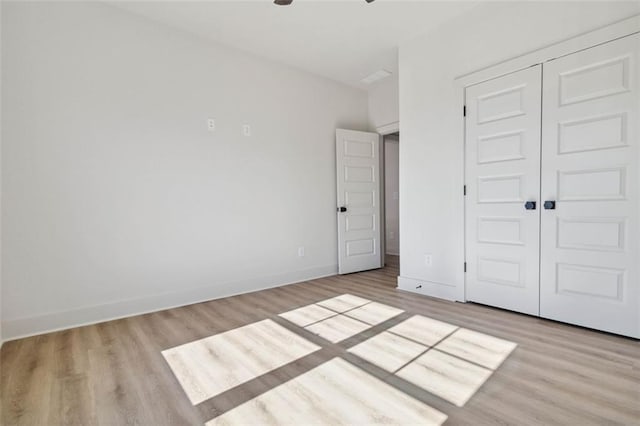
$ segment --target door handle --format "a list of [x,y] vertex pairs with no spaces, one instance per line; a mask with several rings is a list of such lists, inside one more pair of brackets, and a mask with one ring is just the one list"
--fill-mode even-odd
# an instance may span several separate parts
[[556,202],[553,200],[548,200],[544,202],[544,208],[547,210],[554,210],[556,206]]
[[339,207],[337,210],[340,212],[346,212],[347,210],[347,208],[343,206]]
[[528,210],[535,210],[536,208],[536,201],[527,201],[524,205],[525,209]]

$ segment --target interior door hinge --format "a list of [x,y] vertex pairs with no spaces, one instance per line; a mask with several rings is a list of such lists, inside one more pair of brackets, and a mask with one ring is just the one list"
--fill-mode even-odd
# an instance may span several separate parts
[[464,271],[466,274],[467,270],[467,262],[464,262]]
[[466,117],[466,105],[464,105],[463,108],[463,117]]
[[467,194],[467,188],[465,184],[463,187],[463,195],[466,196]]

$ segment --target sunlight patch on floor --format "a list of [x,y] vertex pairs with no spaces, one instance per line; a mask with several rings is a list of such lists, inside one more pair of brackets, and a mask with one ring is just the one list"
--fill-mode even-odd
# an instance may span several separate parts
[[416,315],[387,330],[390,332],[417,342],[426,346],[431,347],[459,328],[457,326],[419,315]]
[[388,332],[383,332],[349,349],[348,352],[352,353],[369,362],[389,372],[394,372],[410,362],[428,349],[422,345]]
[[515,343],[422,316],[414,316],[399,324],[349,349],[349,352],[441,398],[461,407],[470,399],[516,347]]
[[[276,424],[405,423],[409,422],[441,424],[446,416],[340,358],[333,359],[213,419],[209,424],[257,423]],[[460,407],[466,404],[516,347],[515,343],[419,315],[415,315],[349,348],[348,352],[423,390]],[[322,348],[271,320],[267,319],[161,352],[194,406]],[[348,294],[339,296],[282,313],[280,317],[332,343],[342,342],[402,314],[404,310]]]
[[460,408],[469,400],[491,375],[492,371],[441,352],[437,350],[430,350],[397,372],[397,376],[417,386],[454,404]]
[[419,401],[340,358],[335,358],[319,366],[254,398],[206,423],[206,426],[248,424],[275,425],[329,425],[362,424],[404,424],[441,425],[448,418],[445,414]]
[[388,320],[404,312],[403,310],[379,303],[375,302],[371,302],[361,307],[348,311],[343,314],[371,325],[376,325]]
[[370,300],[366,299],[356,296],[348,294],[344,294],[339,296],[322,301],[316,304],[332,310],[336,312],[341,313],[355,308],[366,304],[370,302]]
[[338,296],[287,312],[279,314],[279,316],[333,343],[337,343],[354,336],[372,327],[390,319],[404,312],[403,310],[348,294]]
[[434,347],[441,351],[449,354],[475,363],[493,370],[497,369],[502,363],[517,346],[515,343],[477,332],[462,328],[458,330]]
[[162,353],[192,404],[196,405],[223,392],[318,350],[321,348],[272,321],[268,319],[163,351]]
[[301,327],[305,327],[317,322],[331,317],[336,315],[338,313],[314,304],[306,306],[278,315],[281,317]]
[[356,335],[370,328],[370,325],[343,315],[338,315],[316,323],[306,327],[307,330],[333,343],[339,342]]

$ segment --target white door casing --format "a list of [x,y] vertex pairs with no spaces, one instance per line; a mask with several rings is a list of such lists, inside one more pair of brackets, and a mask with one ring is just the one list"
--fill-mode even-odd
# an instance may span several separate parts
[[336,129],[337,203],[339,273],[343,274],[378,268],[382,267],[381,246],[380,151],[380,136],[375,133]]
[[640,86],[640,35],[636,34],[544,63],[542,178],[542,200],[556,201],[555,209],[541,210],[541,316],[634,337],[640,337],[640,202]]
[[[467,270],[466,277],[466,296],[467,300],[534,315],[539,314],[539,222],[541,86],[541,67],[537,65],[511,74],[468,87],[465,91],[466,107],[465,179],[466,183],[465,221]],[[525,209],[525,202],[536,202],[536,209]]]

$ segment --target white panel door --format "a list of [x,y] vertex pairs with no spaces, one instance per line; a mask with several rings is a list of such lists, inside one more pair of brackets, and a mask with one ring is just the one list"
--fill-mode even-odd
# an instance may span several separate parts
[[343,274],[378,268],[382,267],[381,246],[380,164],[380,136],[375,133],[336,129],[338,232],[339,273]]
[[465,146],[466,176],[466,260],[467,264],[466,285],[467,300],[534,315],[539,314],[539,214],[540,164],[541,66],[536,66],[466,88],[466,141]]
[[640,35],[633,35],[544,63],[542,190],[542,200],[551,201],[541,213],[541,316],[557,320],[630,336],[640,337],[639,299],[640,295],[640,228],[640,180],[639,116],[640,112],[639,67]]

